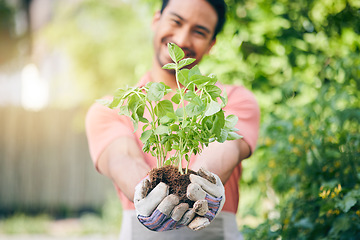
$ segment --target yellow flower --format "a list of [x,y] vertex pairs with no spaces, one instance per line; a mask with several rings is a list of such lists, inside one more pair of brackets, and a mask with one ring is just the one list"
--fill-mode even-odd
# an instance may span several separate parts
[[338,168],[341,166],[341,162],[340,161],[336,161],[334,165],[337,169]]
[[268,137],[266,137],[264,141],[264,144],[267,146],[271,146],[273,143],[272,139],[271,139]]
[[323,190],[319,195],[322,199],[326,199],[330,194],[330,190]]
[[298,149],[300,148],[294,147],[293,149],[293,153],[294,153],[298,156],[302,155],[301,154],[300,150]]
[[339,183],[337,187],[335,187],[334,191],[337,196],[340,192],[341,192],[342,188],[340,184]]
[[268,164],[269,167],[271,168],[275,168],[276,164],[275,160],[273,159],[271,159]]
[[298,118],[294,120],[294,126],[304,126],[304,122],[302,118]]
[[298,138],[296,142],[297,145],[303,145],[304,144],[304,140],[302,138]]
[[329,137],[327,137],[326,140],[331,143],[338,143],[338,141],[335,137],[331,136]]
[[360,210],[357,210],[356,213],[360,218]]

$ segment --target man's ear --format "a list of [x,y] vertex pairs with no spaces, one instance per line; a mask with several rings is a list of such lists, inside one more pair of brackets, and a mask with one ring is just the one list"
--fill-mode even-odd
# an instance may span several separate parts
[[152,20],[152,24],[151,26],[153,31],[155,31],[157,24],[159,21],[161,17],[161,13],[160,11],[156,11],[154,15]]
[[212,39],[210,43],[207,52],[206,50],[206,54],[209,54],[210,51],[215,44],[216,42],[216,38],[215,38],[213,39]]

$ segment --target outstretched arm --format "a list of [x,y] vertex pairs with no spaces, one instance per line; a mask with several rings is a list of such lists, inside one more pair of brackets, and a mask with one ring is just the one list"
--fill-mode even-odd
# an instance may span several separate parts
[[98,159],[97,166],[100,172],[111,179],[121,190],[129,200],[133,201],[134,195],[135,187],[147,174],[150,170],[150,166],[147,164],[143,158],[142,153],[139,147],[134,139],[129,137],[120,137],[112,142],[103,152]]
[[215,142],[210,144],[207,148],[204,149],[202,153],[198,156],[197,160],[190,168],[196,171],[202,167],[207,170],[214,173],[219,176],[224,185],[230,177],[234,168],[244,159],[250,156],[251,151],[249,145],[242,139],[238,139],[240,140],[228,141],[221,143]]

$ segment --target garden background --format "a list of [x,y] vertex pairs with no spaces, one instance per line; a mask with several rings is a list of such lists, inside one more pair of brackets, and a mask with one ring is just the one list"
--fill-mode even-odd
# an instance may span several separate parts
[[[257,150],[251,158],[243,162],[243,176],[241,180],[241,199],[237,216],[239,227],[247,239],[360,239],[360,0],[226,0],[229,8],[227,23],[210,55],[199,65],[203,73],[215,73],[222,83],[244,85],[254,93],[261,107],[261,131]],[[0,169],[2,181],[0,187],[0,234],[33,233],[54,234],[48,231],[52,221],[70,217],[80,219],[76,234],[101,233],[117,233],[122,208],[112,193],[111,184],[95,172],[87,152],[83,121],[87,108],[98,98],[106,94],[112,94],[117,88],[133,84],[149,69],[152,54],[150,25],[152,15],[161,3],[148,0],[128,1],[122,0],[96,1],[0,0],[0,93],[1,122]],[[49,190],[36,195],[22,195],[31,186],[42,186]],[[43,175],[57,183],[48,187],[31,180]],[[45,139],[53,139],[52,145]],[[67,187],[72,186],[72,193]]]

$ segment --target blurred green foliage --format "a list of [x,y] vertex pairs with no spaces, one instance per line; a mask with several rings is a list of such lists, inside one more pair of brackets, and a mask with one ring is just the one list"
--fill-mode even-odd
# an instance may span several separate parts
[[21,213],[12,216],[4,220],[0,221],[0,233],[9,234],[34,234],[47,233],[49,228],[50,220],[51,218],[47,215],[44,214],[32,217]]
[[[204,63],[208,69],[214,69],[220,79],[227,83],[242,83],[253,91],[257,96],[262,109],[262,122],[259,146],[252,159],[244,161],[244,175],[241,186],[246,186],[242,191],[243,199],[249,194],[261,200],[254,199],[247,205],[241,205],[242,217],[253,215],[264,220],[258,227],[248,226],[243,229],[246,239],[318,239],[360,239],[360,233],[360,86],[360,1],[335,1],[311,0],[289,1],[269,1],[255,0],[241,1],[229,0],[229,21],[212,54]],[[259,206],[260,202],[270,203],[270,207]],[[259,190],[254,195],[254,189]]]
[[[244,220],[242,229],[247,239],[360,239],[360,233],[360,25],[360,0],[227,0],[229,10],[227,24],[222,34],[218,35],[217,43],[209,56],[205,58],[200,67],[204,73],[215,73],[222,82],[232,84],[243,84],[255,93],[262,109],[262,124],[258,149],[252,158],[243,162],[244,172],[242,181],[240,213]],[[79,79],[89,85],[87,91],[89,98],[95,99],[103,92],[112,91],[126,83],[134,83],[149,66],[150,58],[149,50],[150,22],[149,12],[155,11],[152,1],[143,0],[132,5],[113,6],[113,1],[85,1],[81,6],[60,18],[54,39],[61,39],[75,65]],[[250,215],[256,218],[255,224],[246,221]],[[141,66],[139,75],[135,70]],[[142,11],[145,5],[148,10]],[[138,19],[144,19],[145,24]]]
[[132,85],[137,82],[138,78],[147,70],[151,63],[151,35],[150,26],[151,22],[147,10],[140,6],[136,7],[121,1],[106,1],[87,0],[67,5],[63,4],[59,4],[54,19],[41,34],[45,37],[50,45],[58,50],[65,52],[70,62],[70,74],[74,79],[73,85],[82,91],[78,93],[83,95],[83,101],[87,104],[91,103],[97,98],[101,97],[106,94],[112,94],[114,89],[128,85]]
[[8,60],[13,58],[15,53],[15,48],[17,44],[18,39],[15,35],[14,16],[14,9],[7,4],[4,0],[0,0],[0,54],[0,66],[8,61]]
[[114,193],[108,195],[104,204],[100,212],[99,213],[93,212],[88,212],[82,213],[77,216],[75,215],[71,218],[56,218],[50,214],[46,213],[35,215],[31,215],[23,213],[16,213],[11,216],[4,219],[0,218],[0,235],[4,234],[7,235],[45,235],[54,236],[58,235],[70,237],[71,236],[99,234],[106,235],[112,235],[116,236],[119,232],[119,227],[121,226],[122,212],[122,208],[117,195]]

